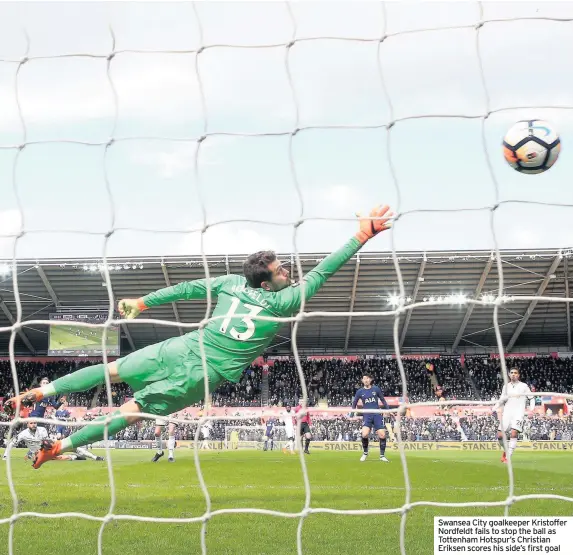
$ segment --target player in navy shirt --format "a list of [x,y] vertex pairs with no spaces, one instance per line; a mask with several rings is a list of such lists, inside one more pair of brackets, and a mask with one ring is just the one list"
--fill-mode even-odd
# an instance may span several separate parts
[[270,450],[274,450],[274,429],[275,421],[273,417],[267,421],[266,425],[265,440],[263,451],[268,451],[268,443],[270,440],[271,444]]
[[[56,411],[55,415],[56,419],[62,421],[66,421],[70,418],[71,414],[69,410],[67,410],[67,402],[65,401]],[[56,438],[59,440],[64,438],[67,434],[67,427],[63,425],[58,424],[56,428]]]
[[[384,462],[389,462],[385,456],[386,442],[386,431],[384,425],[384,420],[381,414],[371,413],[363,414],[363,424],[361,432],[363,449],[363,454],[360,461],[364,462],[368,456],[369,434],[373,427],[379,437],[380,447],[380,460]],[[364,409],[379,409],[381,405],[383,409],[388,409],[389,407],[380,388],[372,384],[373,378],[368,374],[364,374],[362,379],[363,387],[357,391],[352,404],[352,409],[356,409],[359,399]]]
[[[56,396],[49,396],[44,398],[40,401],[35,403],[28,417],[44,418],[46,409],[50,406],[58,410],[61,406],[63,404],[63,400],[59,400]],[[40,388],[47,385],[51,382],[47,377],[43,377],[40,382]],[[38,423],[39,426],[45,427],[45,424],[42,423]]]

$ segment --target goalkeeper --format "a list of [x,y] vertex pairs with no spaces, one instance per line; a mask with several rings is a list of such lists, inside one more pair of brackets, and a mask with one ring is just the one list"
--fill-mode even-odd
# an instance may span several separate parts
[[[225,275],[210,280],[211,294],[219,298],[212,317],[221,317],[209,321],[203,331],[209,391],[214,391],[223,381],[238,382],[244,369],[264,352],[282,325],[280,321],[254,320],[259,315],[270,317],[290,317],[301,308],[302,288],[291,282],[289,271],[283,266],[272,251],[261,251],[249,256],[243,265],[244,275]],[[125,382],[135,391],[134,398],[113,413],[113,419],[108,425],[108,435],[112,436],[124,428],[140,420],[138,413],[167,416],[204,399],[205,375],[202,362],[199,330],[148,346],[108,364],[111,383]],[[391,226],[388,206],[374,208],[366,219],[359,216],[359,231],[341,248],[327,257],[304,277],[304,293],[306,301],[314,296],[329,278],[335,273],[370,239]],[[206,298],[208,283],[205,278],[161,289],[138,299],[124,299],[119,302],[119,314],[127,319],[133,319],[143,311],[156,306],[177,301]],[[28,406],[50,396],[86,391],[105,383],[105,365],[101,364],[84,368],[19,396],[21,405]],[[87,425],[62,441],[44,440],[33,462],[34,469],[64,453],[103,439],[105,427],[102,416],[99,423]],[[17,397],[7,400],[8,409],[15,409]]]

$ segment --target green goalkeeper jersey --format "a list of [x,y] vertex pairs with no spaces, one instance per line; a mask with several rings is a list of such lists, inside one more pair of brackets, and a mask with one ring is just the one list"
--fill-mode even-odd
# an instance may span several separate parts
[[[210,279],[211,296],[218,299],[212,317],[222,317],[209,322],[204,329],[204,348],[208,366],[232,382],[239,382],[242,373],[256,358],[264,353],[283,323],[279,322],[253,319],[257,316],[276,317],[290,317],[301,308],[303,288],[301,285],[293,285],[277,292],[270,292],[260,288],[252,288],[248,285],[245,277],[237,275],[226,275]],[[328,256],[304,277],[304,296],[307,301],[315,295],[325,282],[345,264],[363,245],[354,237],[341,248]],[[163,304],[183,300],[206,299],[208,283],[205,278],[189,282],[185,282],[153,292],[142,299],[148,308]],[[184,336],[190,348],[196,354],[200,353],[200,335],[198,329]]]

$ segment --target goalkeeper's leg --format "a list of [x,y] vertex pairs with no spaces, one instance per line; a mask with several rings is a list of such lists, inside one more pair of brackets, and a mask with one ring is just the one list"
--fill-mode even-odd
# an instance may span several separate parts
[[[126,382],[136,392],[143,389],[152,383],[164,380],[171,374],[170,368],[181,367],[189,357],[189,350],[183,335],[156,344],[150,345],[108,364],[110,379],[112,383]],[[87,391],[105,383],[105,364],[100,364],[86,367],[56,380],[45,386],[31,390],[7,401],[6,405],[10,410],[15,408],[17,399],[26,406],[30,406],[48,396],[56,395],[60,396],[75,392]]]
[[[107,433],[109,437],[141,419],[140,412],[166,417],[204,398],[204,374],[201,358],[190,351],[185,342],[185,337],[181,336],[144,348],[110,364],[110,375],[113,381],[123,381],[129,384],[135,392],[134,399],[125,404],[112,414],[113,418],[107,426]],[[45,462],[64,452],[104,439],[106,427],[104,420],[110,416],[105,416],[92,422],[60,442],[44,441],[42,448],[38,453],[33,464],[34,468],[38,468]],[[212,391],[226,380],[213,370],[208,376],[210,390]],[[60,379],[50,384],[60,388]],[[75,373],[62,379],[69,378],[80,373]]]
[[[55,459],[65,452],[74,451],[83,446],[104,439],[106,426],[105,422],[106,416],[102,416],[63,440],[59,441],[44,440],[41,449],[37,452],[32,466],[37,469],[47,461]],[[140,416],[136,415],[142,411],[137,402],[133,401],[129,401],[111,415],[113,418],[107,426],[108,437],[113,435],[122,429],[140,420]],[[136,413],[136,414],[126,415],[126,413]]]
[[[40,401],[45,397],[55,395],[59,396],[68,394],[74,392],[84,392],[105,383],[105,364],[99,364],[92,366],[88,366],[70,374],[62,377],[48,384],[21,394],[17,397],[12,398],[5,402],[5,406],[10,410],[14,410],[16,406],[16,402],[18,398],[23,406],[31,406]],[[111,383],[117,383],[121,381],[118,371],[117,362],[112,362],[108,364]]]

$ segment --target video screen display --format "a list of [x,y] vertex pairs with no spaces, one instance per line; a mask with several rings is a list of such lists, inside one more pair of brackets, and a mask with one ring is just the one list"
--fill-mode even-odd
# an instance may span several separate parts
[[[107,320],[107,313],[54,313],[49,315],[49,321],[69,322],[69,325],[50,325],[49,338],[48,356],[103,356],[102,339],[104,328],[94,328],[74,326],[74,322],[101,324]],[[106,356],[120,356],[120,335],[119,326],[112,326],[108,328],[106,343]]]

